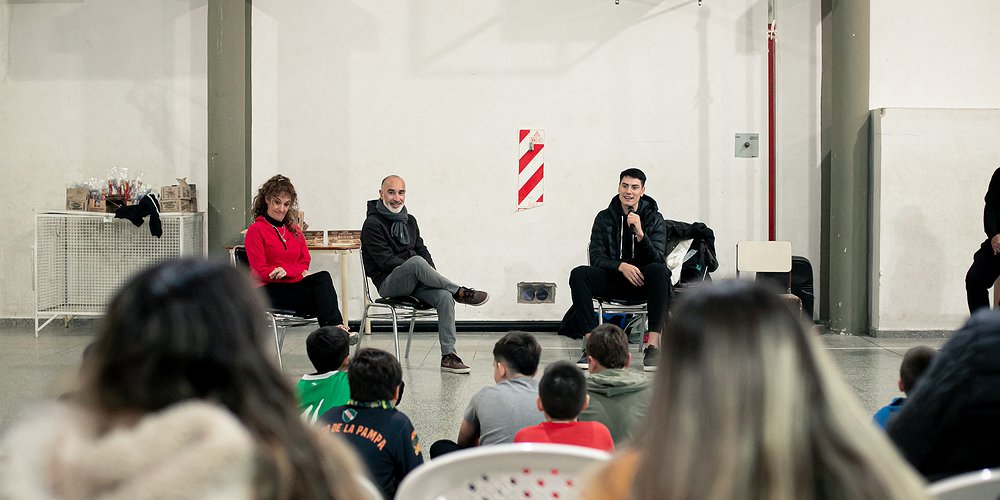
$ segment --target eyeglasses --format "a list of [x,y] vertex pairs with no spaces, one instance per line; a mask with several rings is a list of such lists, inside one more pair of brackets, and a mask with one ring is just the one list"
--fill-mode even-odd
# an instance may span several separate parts
[[398,396],[396,399],[395,404],[397,407],[400,403],[402,399],[405,387],[405,382],[401,380],[398,387]]

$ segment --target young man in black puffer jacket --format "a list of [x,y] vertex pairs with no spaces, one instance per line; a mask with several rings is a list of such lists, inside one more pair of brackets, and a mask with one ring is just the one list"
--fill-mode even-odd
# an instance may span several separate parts
[[[608,207],[597,214],[594,221],[589,247],[590,265],[576,267],[571,273],[569,281],[573,305],[560,330],[578,333],[588,332],[598,325],[592,301],[595,296],[614,299],[646,300],[649,320],[648,344],[644,352],[643,366],[646,371],[655,370],[660,335],[671,292],[670,272],[665,263],[666,228],[656,202],[645,194],[646,175],[636,167],[621,171],[617,195],[611,201]],[[578,365],[586,367],[587,357],[585,352]]]

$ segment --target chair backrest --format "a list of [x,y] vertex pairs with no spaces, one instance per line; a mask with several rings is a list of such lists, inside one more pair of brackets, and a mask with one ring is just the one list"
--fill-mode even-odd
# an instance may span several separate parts
[[741,272],[790,272],[792,263],[791,242],[787,241],[741,241],[737,243],[736,262],[737,275]]
[[468,498],[483,499],[533,498],[579,498],[583,487],[581,472],[610,458],[609,454],[595,449],[557,444],[517,443],[479,447],[455,452],[432,460],[410,473],[401,484],[396,497],[411,500]]
[[929,485],[927,489],[928,494],[940,500],[995,500],[1000,497],[1000,469],[983,469],[983,470],[971,472],[938,481]]
[[370,280],[365,269],[364,250],[363,248],[359,248],[359,259],[361,264],[360,267],[362,275],[363,291],[367,303],[373,303],[374,301],[370,289]]
[[248,256],[244,245],[234,245],[230,251],[230,261],[235,267],[248,268],[250,267]]

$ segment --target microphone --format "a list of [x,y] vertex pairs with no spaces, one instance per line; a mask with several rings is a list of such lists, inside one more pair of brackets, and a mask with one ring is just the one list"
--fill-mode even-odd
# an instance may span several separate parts
[[[633,235],[634,233],[635,235],[635,228],[634,224],[630,223],[629,224],[630,229]],[[634,207],[630,206],[629,206],[627,211],[629,215],[630,214],[634,212]],[[627,221],[627,217],[626,215],[626,219]]]

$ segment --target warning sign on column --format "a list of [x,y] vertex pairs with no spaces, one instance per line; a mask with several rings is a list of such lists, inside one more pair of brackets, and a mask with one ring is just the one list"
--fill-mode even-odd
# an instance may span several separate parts
[[544,131],[540,129],[520,129],[519,134],[518,190],[517,199],[517,210],[523,210],[537,207],[543,205],[544,149]]

